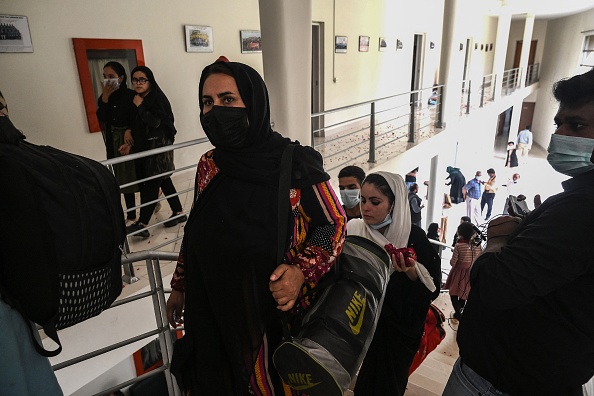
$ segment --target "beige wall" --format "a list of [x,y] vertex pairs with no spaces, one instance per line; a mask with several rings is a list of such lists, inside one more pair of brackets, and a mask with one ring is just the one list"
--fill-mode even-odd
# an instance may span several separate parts
[[579,68],[583,44],[584,34],[580,32],[594,29],[594,9],[591,10],[572,16],[549,21],[546,30],[546,39],[541,66],[539,93],[532,126],[533,125],[534,141],[543,147],[548,147],[550,136],[554,131],[553,119],[558,107],[556,101],[552,98],[551,91],[553,83],[561,79],[585,72]]

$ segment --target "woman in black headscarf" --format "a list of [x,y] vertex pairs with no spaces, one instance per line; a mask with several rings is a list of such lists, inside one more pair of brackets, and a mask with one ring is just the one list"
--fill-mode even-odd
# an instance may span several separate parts
[[[147,66],[138,66],[131,71],[132,76],[131,80],[136,94],[133,99],[136,110],[135,123],[132,131],[134,140],[134,152],[145,151],[173,144],[176,131],[174,124],[174,117],[169,100],[160,88],[155,79],[153,72]],[[157,200],[161,188],[166,196],[173,195],[167,199],[173,213],[170,220],[164,223],[164,227],[172,227],[187,220],[187,215],[181,215],[183,209],[175,188],[169,175],[146,181],[141,186],[141,204]],[[174,170],[173,150],[139,159],[136,163],[139,180]],[[157,202],[141,207],[139,221],[127,227],[127,234],[139,231],[136,235],[145,238],[150,236],[149,231],[144,229],[149,222]]]
[[179,261],[171,283],[173,291],[167,305],[169,323],[175,327],[179,320],[185,300],[184,323],[186,331],[184,349],[189,356],[186,364],[177,375],[185,390],[195,395],[295,394],[279,378],[269,357],[280,341],[281,329],[278,310],[299,314],[311,303],[298,297],[307,289],[313,287],[331,268],[342,247],[346,224],[344,212],[328,182],[330,176],[324,171],[321,155],[313,149],[297,144],[294,151],[289,197],[291,210],[280,215],[288,217],[288,238],[284,241],[287,253],[280,264],[276,258],[278,227],[277,211],[279,196],[280,159],[286,146],[293,143],[271,129],[268,95],[264,81],[254,69],[241,63],[217,61],[203,69],[199,89],[202,128],[215,148],[202,156],[198,164],[195,202],[186,227]]
[[[125,68],[119,62],[111,61],[105,64],[103,71],[102,93],[97,100],[98,106],[96,114],[100,123],[106,149],[107,158],[110,159],[129,154],[134,143],[132,135],[133,113],[133,99],[135,92],[127,87],[127,78]],[[135,161],[129,161],[114,165],[114,173],[120,186],[137,180],[135,165]],[[139,191],[138,185],[134,185],[121,190],[124,196],[127,209],[135,207],[135,192]],[[136,221],[136,210],[127,212],[127,220]]]

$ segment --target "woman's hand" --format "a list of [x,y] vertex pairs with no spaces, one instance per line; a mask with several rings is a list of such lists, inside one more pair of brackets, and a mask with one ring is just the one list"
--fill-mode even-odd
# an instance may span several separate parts
[[167,301],[166,307],[167,317],[169,324],[174,328],[184,323],[183,314],[183,309],[185,301],[185,296],[183,292],[173,289]]
[[278,304],[277,308],[283,311],[289,311],[294,305],[299,293],[299,291],[305,279],[303,273],[299,267],[295,265],[281,264],[273,272],[270,277],[269,288],[272,293],[273,297]]
[[124,133],[124,142],[132,146],[134,145],[134,140],[132,136],[132,132],[131,129],[127,129]]
[[391,255],[392,261],[392,265],[396,272],[404,272],[408,276],[410,280],[415,281],[418,277],[416,270],[416,262],[413,258],[409,258],[405,259],[403,253],[398,253],[398,255],[393,254]]
[[102,100],[104,103],[108,103],[109,97],[110,95],[118,89],[118,87],[110,81],[106,82],[108,83],[101,83],[102,87]]
[[135,95],[133,99],[133,103],[138,107],[143,103],[143,98],[139,95]]
[[122,156],[130,154],[130,153],[132,146],[127,143],[125,143],[118,148],[118,151]]

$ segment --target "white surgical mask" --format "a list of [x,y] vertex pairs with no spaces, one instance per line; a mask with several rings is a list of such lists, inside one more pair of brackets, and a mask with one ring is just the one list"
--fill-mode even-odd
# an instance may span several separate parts
[[116,78],[112,79],[103,79],[104,85],[107,85],[108,83],[113,84],[117,89],[119,86],[119,78]]
[[572,177],[586,172],[590,170],[594,169],[594,163],[590,161],[594,147],[594,139],[579,137],[553,134],[549,143],[547,160],[552,167],[558,172]]
[[359,204],[360,200],[360,189],[344,189],[340,191],[341,200],[346,208],[350,209],[354,207]]
[[390,213],[388,213],[383,221],[379,223],[373,224],[369,224],[369,226],[373,229],[377,230],[389,225],[390,224],[392,223],[391,211],[390,209]]

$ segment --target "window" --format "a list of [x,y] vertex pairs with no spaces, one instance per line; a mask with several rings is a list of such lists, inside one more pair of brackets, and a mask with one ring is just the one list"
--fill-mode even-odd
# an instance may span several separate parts
[[594,35],[590,35],[585,37],[584,41],[584,45],[582,53],[582,58],[580,66],[585,67],[594,67]]

